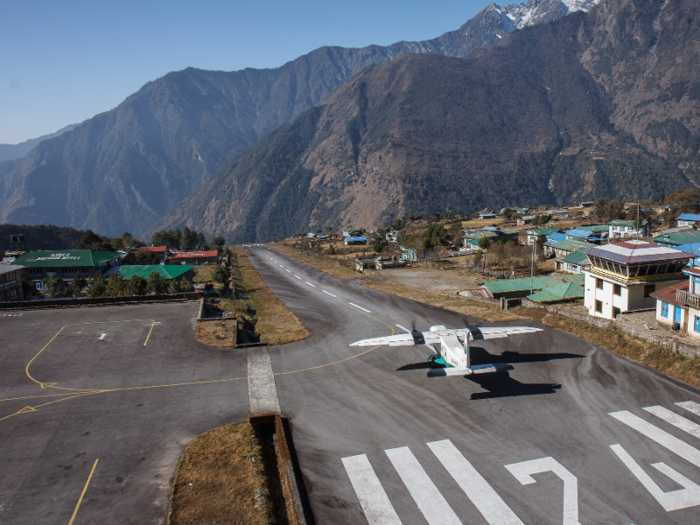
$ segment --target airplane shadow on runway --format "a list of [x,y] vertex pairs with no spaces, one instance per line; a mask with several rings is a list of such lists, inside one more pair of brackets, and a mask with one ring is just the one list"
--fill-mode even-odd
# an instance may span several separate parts
[[[510,351],[506,351],[499,355],[493,355],[480,347],[470,346],[472,364],[476,365],[490,363],[507,365],[506,370],[502,372],[464,376],[464,379],[476,383],[488,391],[475,393],[470,396],[472,400],[490,399],[502,397],[513,397],[534,395],[551,394],[562,388],[560,384],[552,383],[522,383],[509,376],[508,370],[513,370],[512,364],[536,362],[542,362],[565,359],[579,359],[586,356],[569,353],[522,353]],[[427,362],[413,363],[399,367],[397,371],[428,369],[436,366],[431,363]]]

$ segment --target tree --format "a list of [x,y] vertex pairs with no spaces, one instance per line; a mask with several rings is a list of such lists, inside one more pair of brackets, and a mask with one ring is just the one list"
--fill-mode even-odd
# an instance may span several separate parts
[[124,243],[122,239],[117,237],[118,238],[113,238],[110,242],[111,247],[113,251],[125,250],[125,248]]
[[204,234],[202,233],[196,233],[196,245],[197,249],[206,249],[206,239]]
[[92,249],[92,245],[94,244],[103,242],[101,238],[91,230],[89,228],[81,237],[78,243],[78,249]]
[[143,295],[147,292],[148,288],[148,284],[147,280],[140,276],[134,274],[128,281],[126,289],[128,295]]
[[507,221],[508,219],[508,221],[512,220],[515,213],[515,211],[510,208],[505,208],[503,214]]
[[131,234],[127,232],[122,235],[122,240],[125,251],[129,251],[135,250],[145,245],[141,241],[131,235]]
[[488,249],[490,245],[490,241],[489,238],[484,236],[479,239],[478,244],[480,251],[484,251]]
[[165,293],[168,289],[168,283],[166,279],[157,271],[153,271],[149,276],[147,282],[148,291],[152,291],[158,294]]
[[211,244],[220,252],[224,246],[225,245],[225,241],[224,237],[220,236],[214,236],[211,241]]
[[181,249],[188,251],[192,250],[196,247],[197,239],[197,235],[195,231],[191,230],[187,227],[185,227],[182,232],[181,237]]
[[100,297],[105,293],[106,289],[105,280],[101,274],[91,280],[87,290],[87,296],[91,298],[95,298]]
[[212,279],[216,282],[222,283],[226,283],[229,277],[228,273],[224,267],[220,265],[216,265],[212,273]]
[[170,230],[164,230],[158,231],[153,234],[151,238],[151,244],[154,246],[166,246],[170,248],[180,248],[181,244],[181,233],[179,229],[172,229]]
[[78,270],[74,276],[72,280],[71,287],[72,295],[76,297],[81,296],[86,285],[87,284],[85,280],[82,276]]
[[376,253],[383,253],[388,246],[388,242],[387,241],[383,239],[377,238],[374,242],[372,246],[372,250]]
[[336,253],[336,251],[334,245],[331,244],[328,249],[328,254],[331,255],[335,255]]
[[326,226],[325,229],[326,234],[329,235],[331,233],[332,229],[332,227],[330,226]]
[[482,262],[484,252],[480,249],[475,253],[474,262],[475,263],[473,264],[478,265]]
[[447,234],[443,225],[432,223],[421,235],[421,246],[426,252],[430,249],[445,242]]
[[62,281],[54,278],[49,278],[45,283],[44,295],[51,298],[60,298],[65,297],[65,287]]
[[532,224],[535,226],[543,226],[548,223],[551,218],[549,215],[545,214],[539,214],[533,219]]
[[107,283],[106,290],[106,295],[113,297],[117,297],[122,296],[126,294],[127,282],[123,278],[121,274],[117,273],[110,276]]

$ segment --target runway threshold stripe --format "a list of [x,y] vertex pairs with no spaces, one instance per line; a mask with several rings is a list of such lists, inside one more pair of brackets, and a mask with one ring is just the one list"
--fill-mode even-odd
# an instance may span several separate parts
[[674,403],[678,406],[696,415],[700,416],[700,404],[692,401],[687,401],[681,402]]
[[463,455],[459,451],[450,440],[444,440],[428,443],[427,445],[490,525],[523,525],[523,523],[513,512],[488,483]]
[[628,411],[624,410],[618,412],[610,413],[611,416],[666,448],[697,467],[700,467],[700,451],[661,429],[649,423]]
[[313,284],[307,281],[305,281],[306,283],[307,284],[315,288],[316,286]]
[[692,435],[697,438],[700,438],[700,425],[697,424],[661,406],[652,406],[650,407],[645,407],[644,410],[660,418],[674,426]]
[[368,313],[371,313],[371,311],[360,306],[350,302],[348,304],[357,308]]
[[431,525],[461,525],[461,522],[453,510],[432,481],[408,447],[400,447],[384,451],[390,460],[427,522]]
[[402,525],[399,518],[368,459],[365,454],[342,458],[343,465],[354,489],[369,525]]
[[402,330],[410,334],[411,333],[413,333],[405,327],[399,324],[396,324],[397,327]]
[[337,297],[337,296],[325,290],[322,290],[324,294],[325,293],[333,297]]

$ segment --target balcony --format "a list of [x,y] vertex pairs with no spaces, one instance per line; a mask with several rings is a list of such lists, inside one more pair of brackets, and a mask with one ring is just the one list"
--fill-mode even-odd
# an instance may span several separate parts
[[700,295],[694,294],[689,292],[685,290],[676,290],[676,301],[695,309],[700,309]]

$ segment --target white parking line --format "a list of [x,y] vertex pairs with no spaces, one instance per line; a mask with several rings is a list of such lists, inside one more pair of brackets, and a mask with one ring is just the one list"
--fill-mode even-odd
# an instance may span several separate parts
[[408,447],[400,447],[384,451],[390,460],[427,522],[431,525],[458,525],[462,523]]
[[401,521],[391,503],[366,455],[362,454],[356,456],[341,458],[352,485],[357,495],[369,525],[401,525]]
[[399,324],[396,324],[397,327],[403,330],[408,333],[412,333],[412,332],[403,326]]
[[523,525],[523,523],[513,512],[483,477],[459,451],[450,440],[444,440],[427,443],[428,446],[490,525]]
[[333,297],[337,297],[337,296],[325,290],[322,290],[324,294],[325,293]]
[[351,303],[347,303],[350,305],[364,311],[368,313],[371,313],[371,311],[360,306],[350,302]]
[[315,288],[316,286],[311,283],[307,281],[306,280],[306,284],[307,284]]

